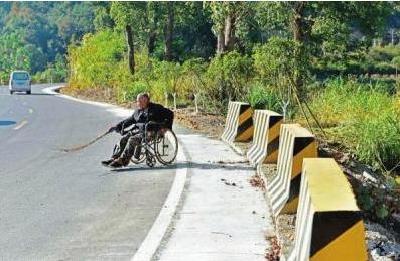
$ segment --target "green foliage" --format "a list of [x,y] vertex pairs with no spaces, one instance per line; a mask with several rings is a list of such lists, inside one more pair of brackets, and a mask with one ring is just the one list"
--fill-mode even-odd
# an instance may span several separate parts
[[31,63],[33,62],[28,51],[24,46],[24,43],[21,38],[21,34],[17,33],[10,34],[0,35],[0,71],[4,72],[2,79],[3,82],[7,81],[10,73],[12,71],[17,69],[22,70],[27,70],[29,71]]
[[123,82],[127,85],[120,86],[118,93],[118,101],[123,103],[136,100],[136,98],[139,93],[145,92],[149,91],[146,84],[142,82],[137,81],[125,82],[127,81]]
[[239,100],[245,98],[249,88],[248,84],[253,74],[252,58],[241,55],[235,50],[224,55],[217,55],[211,62],[207,71],[207,80],[210,88],[210,92],[216,99],[220,99],[221,101],[232,100]]
[[96,10],[95,13],[95,17],[93,21],[94,26],[97,32],[98,31],[103,30],[108,28],[112,28],[114,24],[114,22],[112,19],[110,14],[108,8],[103,6],[99,6]]
[[375,90],[373,86],[368,87],[353,80],[337,79],[326,83],[327,87],[316,97],[312,100],[311,107],[324,127],[330,127],[327,131],[332,137],[341,141],[341,143],[346,144],[357,156],[361,160],[371,165],[377,169],[392,170],[399,163],[400,155],[400,111],[398,105],[398,100],[378,90]]
[[89,34],[85,35],[81,46],[71,46],[69,52],[70,54],[69,59],[71,71],[70,84],[73,85],[79,85],[85,88],[92,87],[100,87],[113,86],[115,82],[113,81],[118,68],[118,63],[122,60],[124,49],[124,42],[122,37],[119,33],[106,30],[93,34]]
[[297,53],[299,46],[295,41],[279,37],[271,37],[267,43],[255,48],[253,54],[255,70],[260,81],[274,91],[275,96],[279,97],[280,108],[278,111],[284,113],[285,117],[289,115],[293,109],[294,105],[294,98],[293,91],[296,90],[296,81],[300,78],[306,81],[307,72],[305,66],[299,66],[299,64],[306,64],[304,63],[299,63]]
[[260,83],[256,83],[251,86],[250,91],[248,96],[248,100],[252,107],[256,109],[266,109],[278,112],[281,112],[281,100],[278,93],[273,89],[264,86]]
[[370,186],[366,186],[360,188],[357,193],[358,202],[361,208],[362,209],[373,216],[381,220],[385,220],[390,214],[388,204],[387,206],[388,201],[387,198],[393,193],[388,193],[383,190]]
[[297,70],[297,62],[295,57],[296,47],[297,44],[292,40],[279,37],[271,37],[266,44],[256,47],[253,54],[255,69],[262,80],[271,83],[277,83],[281,85],[291,85],[294,81]]
[[0,42],[0,47],[6,54],[1,53],[0,64],[0,69],[8,72],[11,70],[22,69],[30,71],[33,74],[47,69],[49,63],[54,64],[57,55],[64,55],[67,45],[72,41],[80,40],[83,35],[93,29],[93,12],[90,3],[66,2],[11,2],[13,3],[2,2],[0,5]]
[[46,70],[42,72],[35,73],[32,77],[32,81],[35,83],[58,83],[65,82],[67,79],[67,67],[66,62],[63,57],[60,56],[62,55],[57,55],[56,59],[54,64],[49,63]]

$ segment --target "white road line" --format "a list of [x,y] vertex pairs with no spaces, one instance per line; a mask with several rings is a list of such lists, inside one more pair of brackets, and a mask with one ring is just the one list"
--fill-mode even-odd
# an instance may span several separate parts
[[130,110],[114,105],[108,103],[83,100],[66,95],[55,92],[55,90],[59,89],[64,86],[56,86],[52,87],[48,87],[43,89],[42,92],[47,94],[51,94],[55,96],[70,100],[77,102],[88,104],[104,108],[108,111],[109,111],[115,114],[116,116],[121,117],[128,117],[132,115],[132,110]]
[[28,123],[28,121],[24,120],[22,121],[15,127],[14,126],[14,130],[18,130],[22,128],[22,127]]

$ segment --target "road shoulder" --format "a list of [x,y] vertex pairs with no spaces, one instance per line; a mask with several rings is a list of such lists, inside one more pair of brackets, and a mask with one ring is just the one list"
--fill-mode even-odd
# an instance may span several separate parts
[[266,209],[267,205],[261,190],[250,185],[249,180],[256,173],[250,166],[243,164],[244,158],[236,154],[222,141],[210,139],[200,135],[182,135],[180,139],[187,149],[191,159],[189,167],[190,181],[185,194],[185,199],[181,207],[177,212],[171,228],[169,238],[164,239],[156,256],[156,260],[170,261],[189,260],[265,260],[265,251],[269,244],[265,239],[266,230],[273,230],[272,222]]

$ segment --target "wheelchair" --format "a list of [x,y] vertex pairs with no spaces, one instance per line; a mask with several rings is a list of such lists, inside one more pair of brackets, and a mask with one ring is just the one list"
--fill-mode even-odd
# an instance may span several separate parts
[[145,162],[150,167],[154,167],[157,161],[163,165],[168,165],[173,163],[177,155],[178,149],[178,143],[177,138],[175,134],[171,129],[165,128],[159,123],[149,122],[144,125],[144,131],[141,131],[133,129],[129,130],[134,135],[140,133],[142,137],[140,146],[136,146],[136,150],[140,149],[139,158],[132,157],[131,162],[135,164],[139,164]]

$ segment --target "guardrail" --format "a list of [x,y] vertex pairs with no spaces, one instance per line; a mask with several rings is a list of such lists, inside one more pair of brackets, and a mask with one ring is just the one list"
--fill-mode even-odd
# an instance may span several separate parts
[[268,192],[270,196],[273,213],[276,216],[281,213],[295,213],[297,208],[301,177],[302,160],[307,157],[317,157],[317,144],[314,135],[312,134],[306,129],[297,124],[282,124],[280,134],[281,140],[279,148],[279,153],[277,165],[277,176],[272,180],[271,184],[267,184]]
[[235,141],[248,141],[252,139],[254,127],[253,126],[253,119],[252,121],[253,110],[250,105],[251,104],[240,102],[229,102],[228,111],[225,129],[221,137],[224,141],[228,143],[232,143]]
[[275,112],[267,110],[255,110],[253,118],[254,124],[254,132],[253,143],[248,152],[247,153],[247,157],[252,165],[258,166],[263,163],[276,163],[278,157],[279,139],[280,127],[283,122],[283,116]]
[[[365,240],[364,224],[349,182],[334,159],[326,158],[318,158],[316,138],[311,132],[297,124],[283,124],[282,115],[268,110],[255,110],[254,114],[249,104],[237,102],[230,102],[228,110],[227,123],[222,139],[231,144],[235,141],[243,141],[251,139],[254,130],[253,143],[247,153],[250,163],[260,170],[263,163],[277,163],[277,174],[269,183],[266,179],[267,194],[271,204],[273,214],[276,219],[281,214],[296,214],[295,236],[293,249],[287,259],[293,261],[318,260],[367,260],[367,254]],[[254,127],[251,120],[254,115]],[[281,255],[282,260],[285,260],[285,256]]]
[[334,159],[328,158],[311,158],[303,160],[303,166],[299,204],[297,215],[296,225],[295,246],[288,260],[296,261],[311,260],[368,260],[366,251],[364,225],[359,208],[357,206],[355,198],[349,182]]

